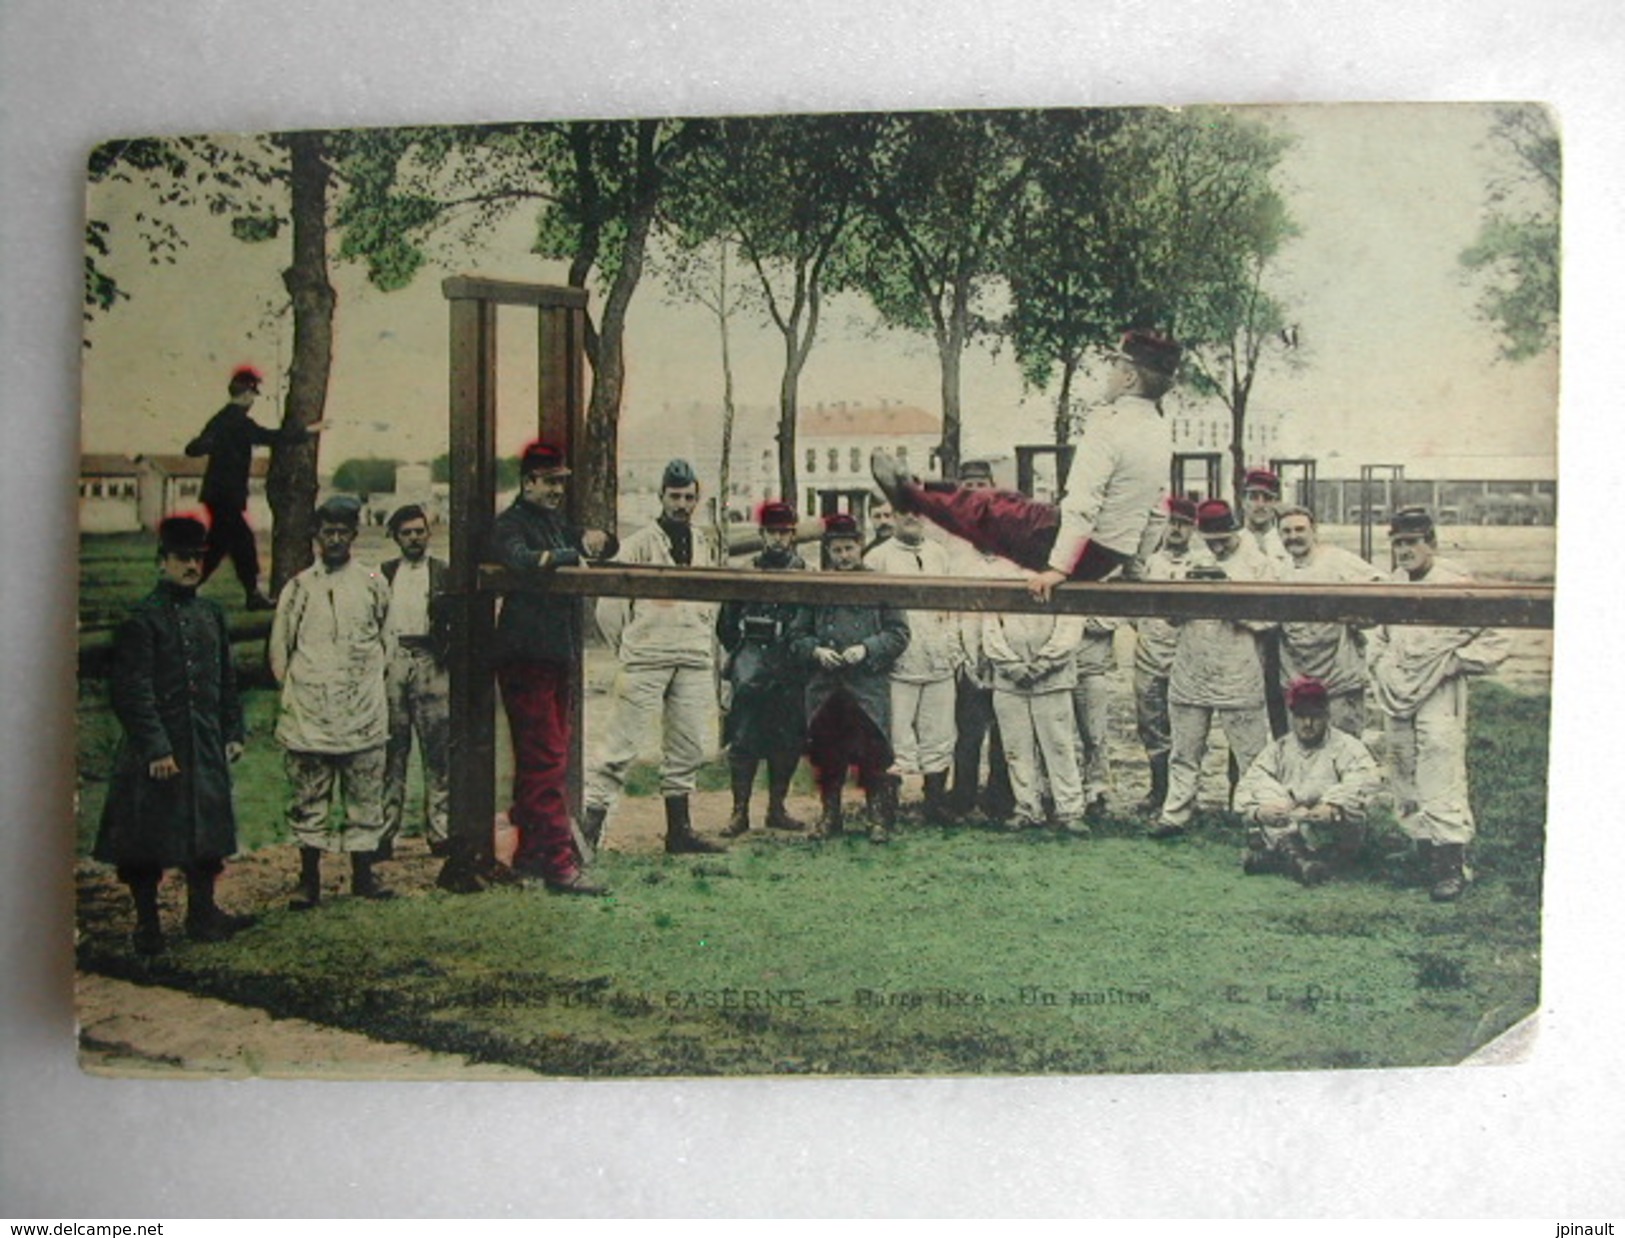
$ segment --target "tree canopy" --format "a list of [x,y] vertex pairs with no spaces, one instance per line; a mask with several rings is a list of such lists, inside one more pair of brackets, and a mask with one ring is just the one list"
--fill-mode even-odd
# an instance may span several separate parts
[[1492,181],[1486,212],[1476,241],[1459,255],[1462,267],[1484,283],[1478,311],[1500,334],[1500,356],[1509,361],[1527,360],[1555,347],[1559,340],[1561,155],[1560,141],[1549,114],[1537,105],[1497,108],[1491,132],[1491,141],[1506,169]]

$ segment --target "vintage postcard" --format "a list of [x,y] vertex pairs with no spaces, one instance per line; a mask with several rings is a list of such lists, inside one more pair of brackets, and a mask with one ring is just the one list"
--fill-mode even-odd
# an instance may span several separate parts
[[1555,527],[1560,153],[1556,116],[1536,103],[824,114],[130,138],[99,145],[88,166],[80,504],[77,888],[81,1064],[102,1074],[414,1078],[1020,1075],[1382,1068],[1515,1058],[1539,1009]]

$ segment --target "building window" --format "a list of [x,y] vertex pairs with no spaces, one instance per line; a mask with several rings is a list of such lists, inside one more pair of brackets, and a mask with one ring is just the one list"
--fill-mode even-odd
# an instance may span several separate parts
[[839,449],[834,447],[830,447],[827,452],[828,466],[828,471],[833,474],[839,472]]
[[816,473],[816,466],[817,454],[815,449],[810,448],[806,450],[806,471],[810,474]]
[[850,450],[850,471],[856,474],[861,473],[862,469],[862,459],[861,448],[854,446]]
[[906,466],[908,462],[908,449],[906,445],[899,445],[896,450],[895,457],[898,463]]

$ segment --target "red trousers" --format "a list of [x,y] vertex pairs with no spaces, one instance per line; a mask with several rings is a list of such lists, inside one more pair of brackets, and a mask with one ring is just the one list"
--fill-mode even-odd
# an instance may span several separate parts
[[570,668],[561,662],[510,662],[497,667],[498,685],[509,724],[514,755],[513,802],[508,816],[520,835],[513,865],[516,870],[553,880],[569,880],[579,871],[580,862],[570,825],[567,797],[567,775],[571,736],[571,693]]
[[859,786],[867,791],[881,788],[894,757],[891,743],[854,697],[843,689],[828,698],[808,720],[807,751],[822,798],[838,796],[850,767],[856,767]]
[[[1032,572],[1047,571],[1060,522],[1060,511],[1055,505],[1037,502],[1018,492],[992,489],[945,489],[917,485],[909,487],[906,506],[986,553],[997,554]],[[1128,557],[1089,541],[1068,577],[1080,581],[1099,580],[1128,561]]]

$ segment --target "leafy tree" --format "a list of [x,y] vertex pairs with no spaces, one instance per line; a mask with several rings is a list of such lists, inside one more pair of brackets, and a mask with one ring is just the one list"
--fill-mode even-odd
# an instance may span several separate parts
[[1032,113],[1017,112],[895,114],[882,118],[874,149],[873,172],[866,183],[858,243],[842,281],[865,291],[886,323],[931,335],[939,357],[943,422],[939,464],[946,476],[958,471],[961,434],[960,371],[962,355],[973,339],[991,329],[985,300],[1003,287],[1003,258],[1014,206],[1028,185],[1031,156],[1027,133]]
[[396,131],[354,167],[355,194],[341,219],[346,229],[345,255],[365,260],[373,282],[384,288],[404,286],[427,258],[426,246],[435,232],[454,228],[471,241],[519,204],[539,206],[534,252],[569,261],[568,284],[582,288],[595,279],[603,293],[595,316],[589,313],[585,345],[592,372],[581,476],[585,520],[590,524],[613,528],[616,520],[618,422],[624,383],[624,333],[628,307],[640,281],[661,198],[693,152],[709,138],[710,122],[681,120],[575,122]]
[[1059,369],[1054,422],[1055,442],[1063,446],[1070,436],[1073,381],[1091,350],[1111,341],[1116,330],[1137,314],[1124,306],[1126,288],[1109,255],[1114,221],[1108,206],[1116,136],[1124,113],[1094,110],[1034,114],[1028,131],[1035,150],[1030,179],[1014,204],[1010,239],[1002,270],[1010,285],[1010,309],[998,328],[1012,346],[1028,389],[1044,390]]
[[1467,272],[1485,281],[1478,311],[1501,335],[1500,354],[1506,360],[1519,361],[1540,355],[1558,344],[1560,306],[1560,253],[1561,145],[1549,113],[1536,104],[1496,109],[1490,137],[1508,169],[1491,182],[1488,208],[1475,243],[1463,251],[1458,259]]
[[372,457],[349,459],[340,464],[333,474],[333,487],[338,490],[363,495],[394,492],[396,485],[396,476],[400,460]]
[[[327,273],[328,201],[335,149],[352,139],[350,135],[309,132],[254,137],[231,143],[197,136],[106,144],[91,154],[90,183],[141,176],[153,192],[153,208],[138,213],[134,222],[152,262],[174,262],[186,243],[185,224],[201,206],[211,215],[228,216],[234,237],[252,243],[278,238],[284,222],[291,221],[291,255],[282,280],[293,309],[294,338],[282,425],[308,426],[322,420],[331,365],[332,326],[335,298]],[[272,590],[313,561],[310,521],[316,493],[316,441],[272,447],[266,494],[273,512]],[[99,268],[96,259],[111,253],[111,225],[95,218],[87,225],[86,311],[107,310],[131,295]]]
[[[518,490],[520,483],[519,461],[511,455],[503,455],[498,458],[496,468],[496,485],[499,491]],[[431,482],[438,484],[449,484],[451,478],[450,455],[448,451],[436,457],[431,462]]]
[[1232,483],[1238,500],[1246,471],[1245,432],[1252,393],[1264,362],[1277,352],[1293,361],[1298,329],[1287,324],[1285,308],[1269,291],[1268,278],[1281,248],[1297,231],[1271,178],[1290,141],[1266,125],[1220,109],[1143,112],[1121,131],[1117,161],[1129,171],[1114,182],[1107,213],[1106,254],[1124,325],[1161,327],[1186,344],[1186,372],[1198,392],[1217,396],[1230,412]]
[[[781,337],[784,357],[780,381],[777,456],[781,496],[793,501],[796,494],[796,440],[799,381],[816,338],[825,291],[855,213],[877,122],[865,116],[836,115],[805,117],[750,117],[718,121],[711,140],[698,151],[662,207],[663,221],[677,234],[679,255],[713,247],[715,240],[736,251],[750,285],[744,303],[756,308]],[[716,297],[728,289],[725,283],[698,292],[699,299],[717,313]]]

